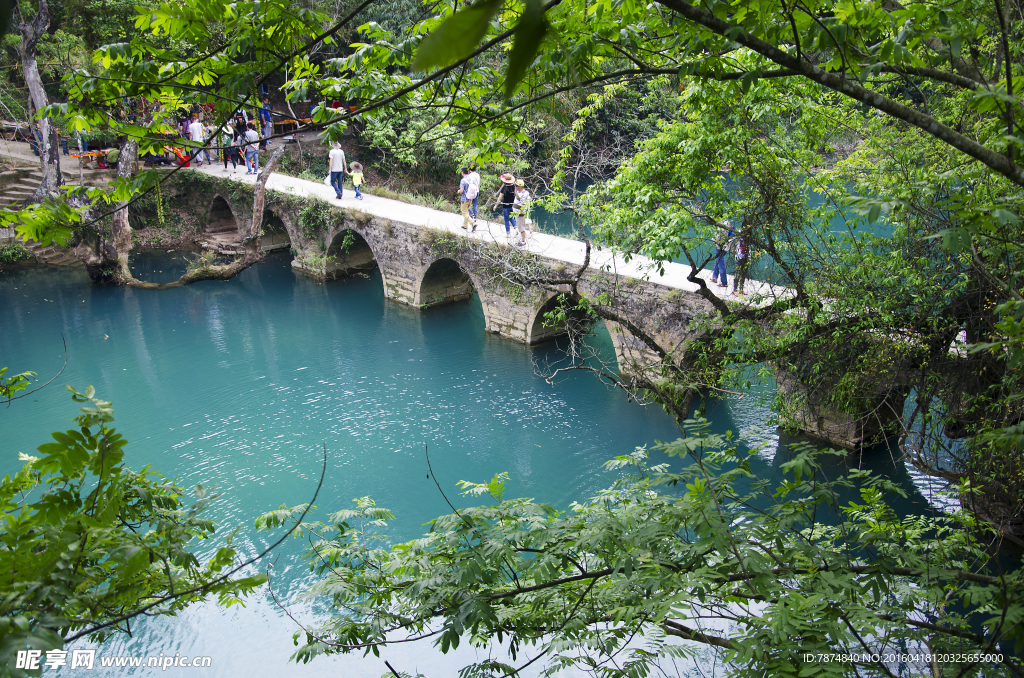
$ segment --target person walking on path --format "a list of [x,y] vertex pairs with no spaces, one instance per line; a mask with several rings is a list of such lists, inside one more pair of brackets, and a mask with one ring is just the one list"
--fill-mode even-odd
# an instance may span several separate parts
[[463,222],[462,229],[468,229],[471,222],[472,224],[472,232],[476,231],[476,221],[472,214],[472,210],[478,190],[478,187],[470,182],[470,170],[466,168],[462,168],[459,189],[457,190],[460,200],[460,206],[463,217]]
[[198,120],[197,115],[191,115],[191,123],[187,126],[189,138],[194,149],[194,156],[197,166],[202,166],[202,159],[200,156],[200,149],[202,148],[204,140],[204,126]]
[[744,288],[750,259],[749,244],[745,232],[741,229],[739,234],[734,240],[735,275],[733,296],[745,296]]
[[528,217],[531,196],[529,192],[525,187],[525,182],[522,180],[517,180],[515,186],[515,194],[513,208],[519,224],[518,228],[520,236],[520,241],[515,244],[521,247],[526,245],[527,233],[530,225],[530,221]]
[[362,195],[360,191],[360,187],[363,181],[363,167],[360,162],[355,162],[350,163],[350,169],[349,173],[352,179],[356,198],[362,200]]
[[248,122],[244,137],[246,142],[245,149],[245,157],[247,169],[246,174],[258,174],[259,168],[259,153],[258,146],[259,134],[255,131],[253,122]]
[[735,235],[730,221],[726,220],[722,222],[721,227],[724,231],[725,235],[720,234],[716,239],[716,244],[715,263],[711,278],[711,283],[718,283],[719,287],[728,288],[727,265],[727,258],[732,239]]
[[342,178],[346,171],[346,161],[345,154],[339,142],[332,142],[332,150],[328,153],[330,176],[330,184],[336,193],[336,198],[340,200],[343,196],[342,182]]
[[474,221],[474,231],[477,225],[478,215],[478,197],[481,184],[481,176],[477,171],[475,163],[470,163],[467,179],[474,188],[467,192],[471,200],[471,204],[470,213]]
[[[204,125],[204,141],[215,141],[216,137],[216,127],[211,124]],[[211,165],[215,162],[211,158],[209,147],[209,144],[205,144],[203,151],[203,154],[207,163]],[[216,148],[214,148],[214,156],[218,155],[217,154]]]
[[515,179],[513,175],[509,174],[502,174],[500,178],[502,185],[494,196],[498,199],[493,208],[494,211],[501,207],[506,233],[507,239],[511,240],[511,228],[516,226],[516,220],[512,213],[515,200]]
[[233,133],[233,127],[225,126],[221,134],[221,142],[225,173],[227,170],[227,166],[230,159],[233,169],[237,172],[237,158],[232,131]]

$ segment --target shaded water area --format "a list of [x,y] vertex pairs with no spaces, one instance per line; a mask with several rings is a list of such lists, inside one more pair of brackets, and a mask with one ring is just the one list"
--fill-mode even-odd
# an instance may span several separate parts
[[[28,269],[0,272],[0,363],[18,372],[31,368],[47,380],[63,364],[62,331],[67,340],[69,364],[54,384],[3,409],[0,474],[16,472],[19,452],[32,453],[55,430],[68,429],[77,410],[62,385],[95,386],[100,397],[113,401],[118,429],[129,441],[126,460],[136,470],[148,464],[188,487],[201,483],[222,494],[209,514],[228,532],[241,524],[236,542],[247,555],[258,552],[272,538],[253,532],[253,517],[270,509],[309,501],[320,474],[322,444],[330,457],[316,518],[351,505],[351,499],[367,495],[398,515],[388,532],[396,543],[423,534],[425,521],[450,509],[427,475],[424,447],[427,443],[437,479],[456,505],[472,502],[457,495],[456,480],[484,481],[505,470],[511,475],[506,497],[529,496],[562,508],[609,485],[615,479],[600,464],[635,447],[678,437],[678,429],[660,409],[640,407],[581,372],[551,387],[534,373],[534,362],[558,358],[556,343],[530,348],[486,333],[479,300],[422,312],[384,300],[380,274],[322,284],[292,272],[289,254],[276,254],[232,280],[159,291],[93,287],[82,270]],[[133,638],[119,637],[104,645],[99,654],[211,656],[216,676],[381,676],[386,658],[399,670],[432,676],[452,675],[475,651],[465,645],[447,658],[427,646],[392,646],[376,657],[319,658],[300,669],[289,663],[294,627],[264,591],[250,598],[245,608],[194,607],[175,618],[141,620],[133,625]],[[716,430],[745,432],[761,449],[755,471],[764,478],[778,478],[793,439],[779,436],[767,408],[754,396],[715,402],[707,410]],[[300,619],[313,619],[319,611],[295,599],[311,575],[298,557],[303,543],[292,541],[275,551],[275,588]],[[928,510],[910,475],[884,448],[865,453],[862,463],[892,477],[911,492],[900,511]],[[153,281],[174,280],[186,265],[182,254],[136,254],[132,264],[137,276]],[[606,357],[615,357],[606,331],[593,340]],[[221,544],[216,541],[198,549],[201,558]],[[185,675],[186,669],[171,669],[160,675]]]

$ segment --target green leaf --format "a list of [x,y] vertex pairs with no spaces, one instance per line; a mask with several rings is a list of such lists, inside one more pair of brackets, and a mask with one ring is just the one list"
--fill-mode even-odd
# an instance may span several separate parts
[[468,9],[457,12],[446,20],[422,41],[417,50],[411,65],[413,71],[424,72],[434,68],[445,67],[471,54],[487,32],[490,22],[500,5],[500,0],[487,0]]
[[875,204],[870,207],[868,214],[868,221],[872,223],[876,222],[880,216],[881,208],[880,204]]
[[525,9],[515,30],[513,47],[510,54],[506,76],[504,93],[506,100],[510,99],[516,88],[522,80],[537,54],[548,28],[548,24],[540,0],[526,0]]

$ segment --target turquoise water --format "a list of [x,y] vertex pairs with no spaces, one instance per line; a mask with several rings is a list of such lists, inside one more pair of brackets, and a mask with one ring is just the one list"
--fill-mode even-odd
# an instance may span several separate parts
[[[134,469],[149,464],[188,487],[200,483],[223,494],[210,514],[228,531],[239,525],[241,550],[253,554],[271,539],[252,530],[253,516],[278,506],[309,501],[319,477],[323,444],[330,452],[319,516],[349,505],[352,498],[369,495],[399,516],[389,530],[397,543],[422,534],[427,519],[450,510],[426,472],[425,444],[437,478],[455,504],[470,502],[457,496],[456,480],[483,481],[504,470],[511,474],[507,496],[529,496],[563,507],[608,485],[614,478],[600,464],[636,446],[676,437],[679,431],[661,409],[640,407],[581,372],[552,387],[534,374],[534,362],[558,358],[557,345],[530,348],[486,333],[479,300],[422,312],[384,300],[380,276],[321,284],[291,272],[288,255],[277,254],[228,282],[209,282],[163,291],[92,287],[82,270],[26,269],[0,272],[0,363],[18,371],[32,369],[48,380],[63,364],[62,331],[67,341],[69,366],[54,384],[3,409],[0,474],[16,471],[18,452],[32,453],[55,430],[67,429],[77,410],[62,385],[95,385],[98,395],[114,402],[117,429],[128,439],[127,460]],[[99,650],[103,654],[211,656],[215,675],[381,676],[386,658],[401,671],[451,676],[475,650],[465,647],[445,658],[427,646],[394,646],[375,657],[320,658],[300,669],[289,663],[294,626],[263,592],[243,607],[225,611],[209,605],[193,608],[176,618],[145,620],[134,625],[132,638],[118,637]],[[742,431],[762,445],[759,474],[776,478],[792,439],[781,438],[757,396],[715,402],[708,412],[718,430]],[[302,620],[316,613],[295,598],[309,578],[297,556],[302,545],[293,541],[275,552],[275,588]],[[863,456],[863,463],[897,479],[913,493],[901,510],[918,512],[928,507],[903,465],[894,466],[884,449]],[[185,265],[181,254],[136,255],[135,274],[148,280],[175,279]],[[607,333],[594,340],[605,356],[614,357]],[[186,675],[185,669],[170,669],[160,675]]]

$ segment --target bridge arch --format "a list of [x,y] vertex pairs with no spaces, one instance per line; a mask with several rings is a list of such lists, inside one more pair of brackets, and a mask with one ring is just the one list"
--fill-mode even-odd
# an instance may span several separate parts
[[261,228],[260,246],[263,251],[269,251],[290,248],[292,243],[292,228],[291,220],[287,215],[271,208],[265,208],[263,214]]
[[415,281],[413,305],[424,308],[454,303],[470,299],[477,288],[471,276],[460,263],[451,258],[443,257],[432,261],[420,271]]
[[325,253],[328,258],[324,272],[327,277],[336,277],[350,275],[357,272],[371,270],[378,265],[375,254],[370,244],[358,230],[351,228],[338,229],[329,242]]
[[242,240],[248,229],[244,211],[220,194],[214,194],[205,216],[204,223],[200,236],[204,246],[222,253],[235,254],[242,252]]
[[[586,319],[586,315],[577,311],[571,311],[568,316],[567,321],[560,322],[554,325],[545,325],[545,315],[559,306],[561,294],[552,294],[533,314],[528,325],[527,342],[532,345],[542,343],[566,335],[569,330],[568,324],[580,322]],[[565,303],[574,304],[574,300],[566,295]]]
[[215,194],[212,198],[205,220],[203,232],[210,233],[225,233],[231,231],[241,233],[241,225],[236,216],[236,208],[225,198],[219,194]]

